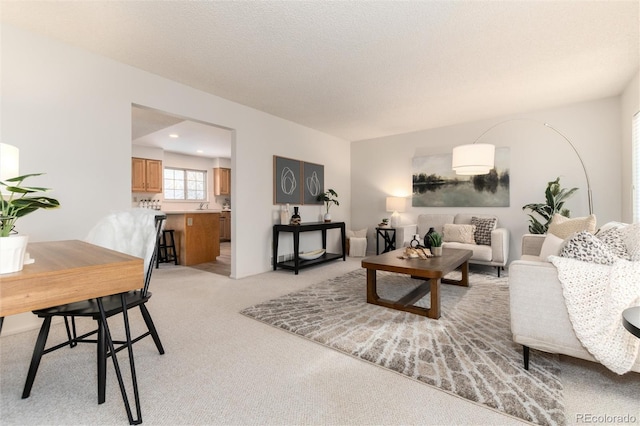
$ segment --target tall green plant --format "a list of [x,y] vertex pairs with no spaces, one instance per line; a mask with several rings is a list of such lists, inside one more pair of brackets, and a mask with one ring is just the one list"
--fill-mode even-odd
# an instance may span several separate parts
[[545,191],[545,195],[546,203],[528,204],[522,207],[523,210],[529,209],[534,213],[540,216],[542,220],[531,214],[527,214],[530,217],[529,232],[533,234],[545,234],[552,219],[553,215],[557,213],[566,217],[570,217],[570,210],[563,208],[564,204],[569,197],[573,195],[578,188],[567,189],[560,186],[559,177],[554,181],[549,182]]
[[39,209],[52,209],[60,206],[59,202],[55,199],[39,195],[35,196],[34,193],[49,191],[49,188],[37,187],[30,187],[22,186],[22,182],[27,178],[41,175],[42,173],[37,174],[29,174],[8,179],[4,182],[0,182],[0,185],[6,188],[0,194],[0,237],[6,237],[10,235],[18,219]]

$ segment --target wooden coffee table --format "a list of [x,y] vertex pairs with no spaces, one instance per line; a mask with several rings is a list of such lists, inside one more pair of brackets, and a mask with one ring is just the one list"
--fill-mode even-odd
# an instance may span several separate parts
[[[468,286],[468,261],[472,255],[471,250],[451,249],[443,248],[443,256],[424,259],[399,259],[405,249],[400,249],[362,260],[362,267],[367,269],[367,302],[389,308],[413,313],[435,319],[440,318],[440,283]],[[415,278],[426,280],[421,285],[400,299],[395,301],[380,298],[377,292],[376,270],[410,275]],[[430,292],[431,294],[431,303],[430,308],[424,308],[413,304]],[[443,279],[446,274],[459,268],[463,274],[460,280]]]

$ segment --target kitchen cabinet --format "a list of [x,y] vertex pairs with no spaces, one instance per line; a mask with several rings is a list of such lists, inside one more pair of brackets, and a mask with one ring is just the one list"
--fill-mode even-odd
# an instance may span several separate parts
[[214,168],[214,195],[231,195],[231,169],[227,168]]
[[220,241],[231,241],[231,212],[224,211],[220,213]]
[[179,264],[187,266],[208,262],[215,261],[220,254],[220,213],[203,213],[197,212],[171,213],[167,212],[167,218],[165,224],[165,229],[173,229],[175,237],[176,249],[179,259]]
[[132,192],[162,193],[163,172],[161,160],[153,160],[133,157],[132,160]]

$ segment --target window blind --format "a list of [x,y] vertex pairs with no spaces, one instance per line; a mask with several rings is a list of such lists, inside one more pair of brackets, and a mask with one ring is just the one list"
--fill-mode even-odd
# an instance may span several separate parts
[[633,195],[632,193],[633,213],[633,222],[640,222],[640,111],[637,111],[633,117],[632,124],[632,187]]

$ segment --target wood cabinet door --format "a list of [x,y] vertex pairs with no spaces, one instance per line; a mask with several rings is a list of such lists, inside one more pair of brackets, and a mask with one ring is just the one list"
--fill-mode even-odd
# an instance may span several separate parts
[[132,192],[146,192],[146,173],[145,160],[140,158],[132,158]]
[[146,160],[146,192],[162,193],[163,174],[162,165],[162,161],[158,160]]
[[220,241],[230,241],[231,237],[231,231],[230,222],[231,220],[229,212],[220,212]]
[[214,168],[214,195],[230,195],[231,191],[231,183],[230,181],[231,177],[231,170],[227,168]]

